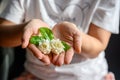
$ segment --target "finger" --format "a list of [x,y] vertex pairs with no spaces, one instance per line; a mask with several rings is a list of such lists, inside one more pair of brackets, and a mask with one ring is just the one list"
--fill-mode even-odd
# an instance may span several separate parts
[[33,34],[32,31],[31,31],[27,29],[24,33],[23,35],[22,42],[22,48],[26,48],[28,46],[31,35]]
[[64,59],[64,63],[67,64],[69,64],[72,60],[74,53],[73,48],[70,48],[70,49],[66,51]]
[[81,51],[82,39],[83,38],[81,38],[79,33],[77,33],[74,35],[73,44],[74,42],[73,46],[76,52],[78,53],[82,52]]
[[53,57],[52,62],[55,66],[57,64],[55,64],[59,56],[58,54],[54,54],[53,52]]
[[29,44],[28,47],[38,59],[42,59],[44,54],[34,45],[33,44]]
[[44,63],[46,64],[44,65],[49,65],[50,63],[50,57],[49,59],[48,55],[44,55],[35,45],[31,44],[30,43],[28,47],[38,59]]
[[113,73],[111,72],[110,72],[105,76],[105,80],[115,80],[115,77]]
[[39,60],[41,61],[46,65],[50,65],[50,59],[48,55],[43,55],[42,59]]
[[51,63],[52,62],[53,56],[52,52],[51,54],[50,52],[48,55],[50,59]]
[[65,52],[64,52],[60,54],[58,58],[58,59],[55,64],[58,66],[60,66],[64,64],[64,62]]

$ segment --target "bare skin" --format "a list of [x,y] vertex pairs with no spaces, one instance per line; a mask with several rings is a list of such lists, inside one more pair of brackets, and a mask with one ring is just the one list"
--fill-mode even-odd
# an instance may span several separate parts
[[[86,53],[85,55],[90,58],[93,58],[99,55],[98,53],[106,48],[107,44],[108,44],[111,33],[98,27],[93,24],[90,25],[90,28],[88,34],[86,34],[78,30],[76,26],[74,24],[67,22],[63,22],[63,24],[59,23],[53,28],[53,31],[56,37],[61,38],[59,39],[66,41],[69,45],[73,46],[68,51],[59,55],[53,55],[52,58],[52,63],[57,66],[61,66],[63,64],[69,64],[71,61],[75,51],[76,52],[79,54],[82,52]],[[47,26],[48,28],[48,25],[40,20],[36,19],[29,21],[29,22],[17,25],[15,23],[8,21],[4,19],[0,19],[0,38],[0,46],[7,47],[13,47],[17,46],[22,45],[23,48],[27,48],[28,47],[33,53],[33,54],[43,62],[48,65],[51,63],[51,55],[45,55],[41,53],[42,52],[38,50],[35,45],[29,44],[29,40],[32,35],[36,35],[38,31],[38,27],[39,28],[42,26]],[[104,78],[107,80],[114,80],[110,73]],[[62,31],[62,34],[58,34],[58,32],[61,33]],[[62,37],[63,36],[65,37]],[[89,45],[86,45],[87,44]],[[69,54],[71,55],[68,55]]]
[[50,55],[46,55],[42,54],[40,50],[39,51],[37,47],[36,49],[36,46],[32,44],[29,44],[29,40],[32,35],[36,35],[38,33],[38,29],[42,26],[44,26],[48,27],[48,25],[40,20],[38,19],[34,19],[26,23],[21,24],[17,25],[14,23],[4,19],[0,19],[0,37],[1,35],[0,40],[0,46],[5,47],[13,47],[17,46],[22,45],[23,48],[28,48],[32,51],[35,56],[43,62],[48,65],[49,63],[50,65],[50,57],[47,57]]
[[62,66],[60,65],[65,64],[69,64],[71,61],[75,51],[76,52],[79,54],[82,52],[86,54],[82,54],[88,57],[89,58],[94,58],[98,56],[101,51],[105,50],[109,41],[109,40],[111,33],[98,27],[93,24],[90,25],[90,28],[88,34],[86,34],[80,31],[74,24],[67,22],[61,22],[63,23],[59,23],[53,28],[53,32],[56,37],[68,43],[68,44],[72,46],[71,49],[70,49],[65,53],[60,54],[62,55],[54,55],[53,60],[54,65]]
[[[81,51],[87,54],[83,54],[90,58],[93,58],[99,55],[99,52],[105,50],[106,47],[108,43],[111,33],[98,27],[93,24],[90,25],[90,28],[88,34],[86,34],[80,31],[74,24],[67,22],[63,22],[55,25],[53,29],[53,34],[54,32],[55,36],[68,43],[72,46],[70,50],[69,50],[65,53],[64,53],[59,56],[63,56],[65,57],[65,61],[63,57],[61,57],[59,58],[63,60],[61,60],[57,59],[56,56],[57,55],[53,56],[53,62],[54,64],[59,66],[65,63],[65,64],[69,64],[71,61],[74,54],[74,52],[81,53]],[[43,57],[42,58],[43,54],[34,46],[35,45],[29,44],[29,40],[31,36],[37,34],[38,30],[41,26],[48,26],[48,25],[40,20],[36,19],[30,21],[30,22],[22,24],[17,25],[9,21],[2,19],[0,21],[1,25],[0,32],[1,32],[0,36],[1,43],[0,41],[0,46],[13,46],[22,45],[23,48],[26,48],[28,45],[28,47],[35,55],[36,56],[40,59],[48,64],[50,64],[50,60],[47,59],[49,58]],[[55,64],[56,60],[58,60],[57,63],[58,64]],[[42,54],[37,54],[40,53]],[[44,56],[46,56],[45,54]]]
[[105,80],[115,80],[115,77],[113,73],[109,73],[105,76]]

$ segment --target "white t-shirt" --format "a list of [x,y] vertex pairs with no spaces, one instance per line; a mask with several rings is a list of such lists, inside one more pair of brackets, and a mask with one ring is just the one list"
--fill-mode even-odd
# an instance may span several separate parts
[[[51,28],[58,22],[65,21],[69,21],[75,23],[78,27],[81,30],[86,33],[87,33],[89,28],[89,24],[92,23],[100,27],[113,33],[118,33],[119,27],[118,28],[119,20],[119,5],[120,1],[118,0],[11,0],[11,1],[8,6],[5,10],[1,15],[1,17],[11,21],[18,24],[24,22],[28,21],[32,19],[37,18],[42,20],[49,24]],[[60,67],[53,66],[55,65],[46,66],[35,57],[33,55],[29,50],[27,53],[27,59],[25,63],[25,68],[30,72],[39,78],[40,78],[44,80],[88,80],[103,80],[104,75],[107,73],[107,66],[106,61],[104,57],[104,51],[101,52],[99,56],[93,59],[89,59],[82,55],[75,54],[71,63],[72,64],[66,65],[64,65]],[[80,54],[85,54],[83,53],[82,53]]]

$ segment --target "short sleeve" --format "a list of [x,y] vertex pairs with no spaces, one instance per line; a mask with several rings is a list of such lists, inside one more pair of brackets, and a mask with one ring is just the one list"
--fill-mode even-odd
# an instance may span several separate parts
[[22,23],[24,19],[24,13],[25,15],[24,11],[25,13],[24,4],[24,0],[10,0],[7,6],[0,15],[0,17],[8,20],[13,22],[17,24]]
[[120,0],[101,0],[101,1],[97,9],[96,10],[92,20],[92,23],[98,26],[99,27],[100,27],[113,33],[118,34],[119,32],[119,20],[120,14],[119,16],[120,12],[119,9],[120,11],[119,7],[120,9]]

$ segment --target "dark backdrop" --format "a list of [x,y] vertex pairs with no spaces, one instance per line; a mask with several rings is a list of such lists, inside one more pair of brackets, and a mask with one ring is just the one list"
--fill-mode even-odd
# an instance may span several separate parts
[[120,34],[118,35],[113,34],[111,37],[109,44],[106,50],[106,56],[108,63],[109,67],[109,71],[111,71],[115,73],[116,80],[120,80]]

